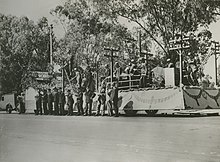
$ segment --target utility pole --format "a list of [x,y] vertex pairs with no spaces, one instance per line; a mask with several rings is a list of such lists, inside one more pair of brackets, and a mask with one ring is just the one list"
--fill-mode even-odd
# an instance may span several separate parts
[[214,45],[214,49],[215,61],[214,66],[215,64],[215,75],[216,87],[218,84],[218,73],[217,60],[217,58],[218,60],[217,55],[220,54],[220,47],[219,42],[213,41],[212,42]]
[[99,55],[97,55],[95,61],[96,77],[96,83],[97,91],[99,91]]
[[142,50],[142,46],[141,35],[141,31],[139,31],[139,52],[141,56]]
[[64,61],[62,61],[62,67],[61,71],[62,75],[62,90],[64,93],[64,67],[65,69],[64,65]]
[[110,64],[111,68],[111,76],[110,74],[111,78],[111,84],[113,81],[113,64],[114,66],[113,62],[115,57],[119,57],[114,55],[113,56],[114,52],[118,52],[120,50],[118,49],[108,48],[104,48],[104,50],[112,52],[109,54],[111,55],[105,55],[103,56],[110,57],[111,61],[111,66]]
[[179,69],[180,77],[179,75],[180,79],[179,77],[180,80],[179,85],[181,88],[182,82],[182,59],[183,51],[184,49],[188,49],[190,46],[189,42],[190,38],[188,36],[183,38],[182,32],[179,36],[178,34],[178,39],[177,37],[172,40],[169,41],[170,45],[169,51],[170,49],[170,51],[175,50],[179,53],[179,61],[180,65]]
[[51,24],[49,29],[50,33],[50,64],[53,65],[53,48],[52,35],[53,25]]
[[144,57],[145,63],[145,65],[147,69],[147,76],[149,72],[148,64],[149,60],[149,56],[150,57],[154,55],[148,52],[142,52],[142,44],[141,35],[141,31],[139,31],[139,53],[140,57]]

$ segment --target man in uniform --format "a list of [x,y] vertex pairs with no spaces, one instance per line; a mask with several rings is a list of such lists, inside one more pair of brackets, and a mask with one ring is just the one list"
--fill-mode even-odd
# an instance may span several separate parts
[[109,67],[109,64],[106,64],[105,67],[105,72],[104,73],[105,77],[109,77],[111,73],[111,71]]
[[54,101],[54,111],[55,113],[53,114],[58,115],[59,115],[59,100],[58,91],[56,87],[54,89],[54,93],[53,97]]
[[44,115],[47,115],[48,113],[47,106],[48,102],[48,98],[46,89],[44,89],[42,98],[43,104]]
[[91,91],[90,90],[87,86],[85,94],[85,111],[84,116],[88,116],[87,115],[91,116],[92,114],[92,107],[93,99],[92,98],[93,92]]
[[78,113],[77,111],[77,115],[83,115],[84,114],[83,105],[82,106],[83,102],[82,104],[83,97],[82,88],[78,86],[77,89],[76,94],[75,92],[76,103],[75,104],[77,108]]
[[42,115],[42,97],[41,92],[42,91],[38,90],[38,94],[35,96],[36,102],[36,114],[37,116],[40,112],[40,115]]
[[71,90],[68,90],[66,96],[66,102],[68,106],[68,112],[67,116],[72,116],[73,114],[73,105],[74,101],[71,93]]
[[114,81],[112,84],[112,89],[110,97],[110,101],[111,100],[113,104],[112,103],[113,107],[113,108],[115,112],[115,117],[118,117],[119,116],[118,109],[118,88],[116,83]]
[[51,90],[52,89],[48,89],[48,92],[47,97],[48,97],[47,101],[48,103],[49,115],[52,115],[53,107],[53,96]]
[[59,102],[59,113],[60,115],[64,115],[64,110],[65,96],[63,90],[62,92],[62,88],[59,88],[58,96]]

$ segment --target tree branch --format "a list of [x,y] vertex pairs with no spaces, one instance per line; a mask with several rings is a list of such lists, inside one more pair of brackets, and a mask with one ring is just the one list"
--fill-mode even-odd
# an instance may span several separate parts
[[166,50],[161,44],[150,32],[150,31],[147,30],[140,22],[129,17],[122,14],[118,13],[118,15],[130,20],[131,21],[135,22],[137,24],[151,37],[161,48],[166,54],[168,54]]

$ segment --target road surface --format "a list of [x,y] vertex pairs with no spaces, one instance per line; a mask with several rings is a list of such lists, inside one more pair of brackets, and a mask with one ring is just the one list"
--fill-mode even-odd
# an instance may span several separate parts
[[134,117],[127,117],[123,116],[118,118],[109,117],[57,116],[37,116],[29,114],[28,115],[8,114],[0,112],[0,162],[149,162],[200,162],[220,162],[220,116],[210,117],[144,117],[140,116]]

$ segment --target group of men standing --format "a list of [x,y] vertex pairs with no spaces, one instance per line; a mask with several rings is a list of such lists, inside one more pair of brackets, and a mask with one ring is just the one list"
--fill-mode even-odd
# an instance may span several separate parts
[[[38,115],[63,115],[72,116],[73,114],[73,108],[76,107],[77,113],[76,115],[82,115],[87,116],[87,115],[91,116],[92,114],[92,108],[93,104],[93,100],[96,94],[90,92],[88,89],[84,92],[79,89],[82,89],[78,87],[78,91],[72,92],[68,89],[65,94],[60,87],[59,89],[55,88],[54,87],[53,91],[50,89],[39,90],[36,96],[35,95],[36,103],[36,107],[35,114]],[[118,117],[118,89],[115,82],[113,82],[112,86],[108,84],[108,86],[102,86],[100,92],[101,93],[98,93],[96,108],[96,116],[102,115],[104,117],[105,113],[106,108],[109,116],[114,116]]]
[[[39,90],[37,95],[35,96],[36,102],[36,107],[35,114],[38,115],[38,114],[43,115],[43,114],[48,115],[66,115],[73,116],[73,108],[76,108],[77,112],[77,115],[91,116],[92,114],[93,103],[93,101],[96,95],[95,90],[95,82],[91,72],[91,68],[87,67],[83,74],[79,69],[75,69],[75,75],[72,79],[73,83],[70,89],[67,89],[65,93],[62,90],[62,88],[54,88],[53,91],[50,89]],[[118,110],[117,106],[118,94],[116,83],[113,83],[111,88],[111,84],[107,89],[105,84],[100,88],[101,90],[98,95],[97,106],[97,111],[96,116],[100,115],[100,106],[103,113],[107,106],[108,105],[110,117],[113,115],[113,108],[115,111],[115,116],[118,116]]]
[[65,97],[64,93],[60,87],[59,91],[57,88],[53,88],[53,94],[51,89],[45,90],[47,89],[42,90],[38,90],[38,94],[35,96],[36,102],[36,108],[35,113],[36,115],[40,114],[41,115],[53,115],[51,114],[58,115],[65,115],[64,108],[65,101]]

